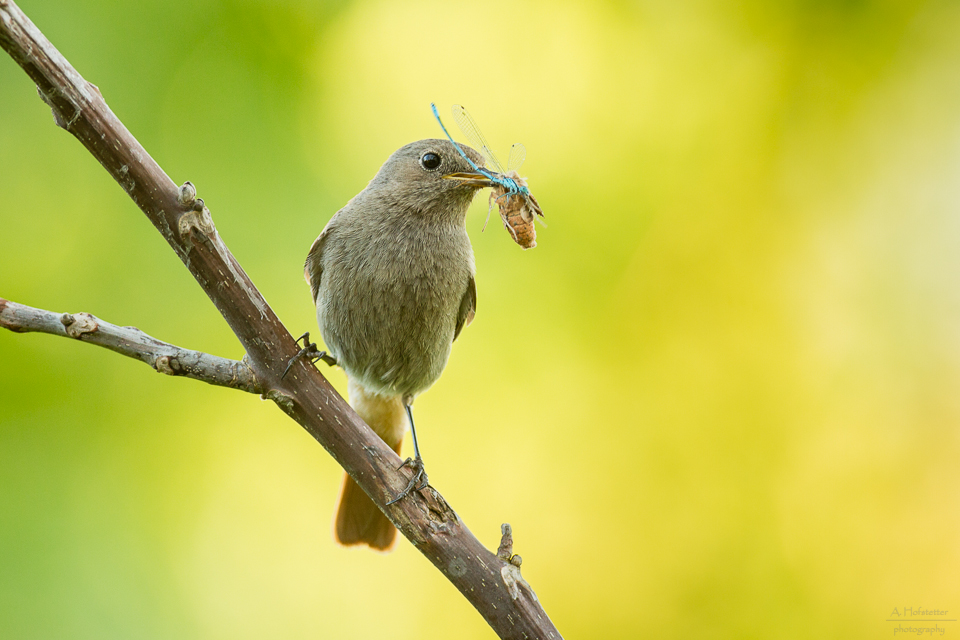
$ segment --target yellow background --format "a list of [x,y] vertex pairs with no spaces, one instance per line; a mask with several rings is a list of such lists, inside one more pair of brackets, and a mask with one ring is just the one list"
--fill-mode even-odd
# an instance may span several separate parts
[[[193,180],[229,246],[294,335],[316,327],[301,263],[328,217],[364,186],[390,152],[413,140],[441,135],[427,105],[466,104],[502,157],[517,140],[529,149],[524,171],[548,218],[535,250],[522,252],[493,219],[484,234],[485,197],[478,197],[468,221],[478,264],[479,315],[457,343],[444,377],[416,403],[421,442],[431,479],[478,537],[494,549],[502,522],[512,523],[525,576],[566,638],[878,638],[892,635],[891,610],[911,605],[960,611],[960,6],[953,2],[413,2],[20,0],[21,7],[86,78],[177,183]],[[0,334],[0,638],[491,638],[485,623],[431,565],[406,543],[387,556],[335,547],[329,531],[341,470],[302,429],[259,398],[163,375],[102,349],[43,335]],[[0,67],[0,296],[54,311],[85,311],[183,346],[239,359],[242,351],[212,305],[135,205],[73,138],[56,127],[26,75],[5,55]],[[324,370],[342,391],[343,373]]]

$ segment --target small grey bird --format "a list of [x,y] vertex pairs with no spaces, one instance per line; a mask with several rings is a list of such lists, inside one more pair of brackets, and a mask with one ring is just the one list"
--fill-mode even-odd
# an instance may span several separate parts
[[[474,317],[476,307],[475,264],[465,225],[466,211],[479,189],[493,185],[488,177],[475,171],[448,140],[428,139],[408,144],[391,155],[365,189],[334,215],[311,247],[304,270],[316,305],[319,328],[330,354],[323,359],[336,363],[346,371],[351,405],[370,427],[398,453],[408,420],[412,431],[415,457],[403,463],[413,469],[413,477],[396,501],[427,483],[410,409],[415,397],[437,381],[447,362],[453,342]],[[366,544],[378,550],[391,547],[397,531],[362,490],[346,475],[336,516],[335,537],[343,545]],[[460,145],[478,167],[484,166],[482,156],[473,149]]]

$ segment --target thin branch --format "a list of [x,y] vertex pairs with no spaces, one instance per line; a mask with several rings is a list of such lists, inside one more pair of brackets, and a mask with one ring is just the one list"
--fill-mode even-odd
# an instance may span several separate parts
[[219,310],[245,349],[249,366],[268,397],[309,432],[326,449],[390,519],[400,532],[446,576],[503,639],[557,638],[561,637],[526,583],[517,579],[519,568],[490,552],[476,539],[438,492],[429,487],[387,507],[386,503],[406,485],[408,472],[400,469],[400,458],[357,416],[316,369],[301,362],[281,381],[280,374],[299,348],[219,236],[209,212],[188,182],[180,190],[111,111],[95,86],[85,81],[11,0],[0,0],[0,44],[34,81],[43,100],[50,106],[56,123],[76,137],[127,192],[178,255]]
[[197,351],[186,349],[157,340],[135,327],[122,327],[107,322],[87,313],[61,314],[20,304],[0,298],[0,327],[19,333],[38,332],[71,338],[106,348],[147,364],[160,373],[173,376],[182,376],[206,382],[213,385],[226,387],[257,394],[263,392],[252,370],[246,362],[227,359]]

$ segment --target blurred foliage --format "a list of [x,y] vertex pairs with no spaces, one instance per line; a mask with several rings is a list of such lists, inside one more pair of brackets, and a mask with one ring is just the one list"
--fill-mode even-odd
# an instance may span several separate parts
[[[584,2],[491,1],[487,3],[207,0],[18,0],[22,8],[87,79],[174,179],[196,183],[227,243],[294,334],[316,327],[301,262],[328,217],[363,187],[389,153],[411,140],[441,135],[427,104],[465,103],[503,154],[517,140],[529,148],[525,172],[548,217],[535,251],[519,251],[494,219],[481,235],[486,202],[479,197],[468,221],[478,263],[479,314],[457,343],[445,377],[416,404],[430,476],[481,540],[494,549],[501,522],[512,522],[526,577],[566,638],[876,638],[891,633],[890,610],[907,605],[960,609],[960,91],[960,5],[954,2]],[[303,430],[257,398],[165,376],[101,349],[40,335],[0,334],[0,638],[490,638],[491,631],[436,570],[405,542],[390,556],[336,547],[329,533],[341,470]],[[0,297],[58,311],[86,311],[184,346],[238,358],[241,350],[216,311],[142,214],[72,137],[57,129],[24,73],[4,55],[0,70]]]

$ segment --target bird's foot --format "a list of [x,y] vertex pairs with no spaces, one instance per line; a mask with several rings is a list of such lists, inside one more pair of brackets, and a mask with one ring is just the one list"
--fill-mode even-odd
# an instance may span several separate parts
[[328,366],[333,366],[337,364],[337,360],[325,351],[319,351],[316,344],[309,341],[309,332],[306,332],[296,340],[297,345],[303,340],[303,348],[290,360],[281,377],[283,379],[295,363],[300,359],[307,358],[313,364],[322,359]]
[[428,486],[428,477],[425,471],[422,459],[419,455],[414,458],[407,458],[398,468],[398,470],[408,466],[413,470],[413,474],[405,487],[397,497],[387,503],[387,506],[392,505],[407,496],[410,492],[414,490],[418,491]]

